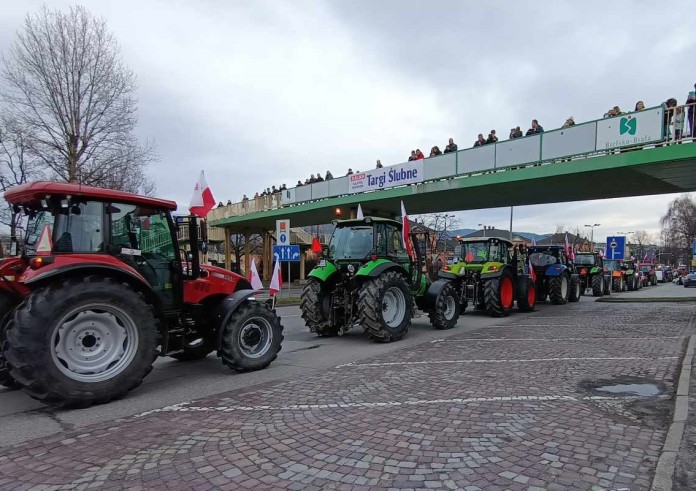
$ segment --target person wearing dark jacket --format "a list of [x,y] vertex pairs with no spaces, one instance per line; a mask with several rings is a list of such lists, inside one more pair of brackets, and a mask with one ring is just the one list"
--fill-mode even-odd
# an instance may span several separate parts
[[429,157],[432,157],[442,155],[442,153],[439,148],[438,146],[433,146],[435,147],[432,147]]
[[451,138],[449,139],[449,143],[445,148],[444,153],[456,152],[458,148],[456,144],[453,142],[453,138]]
[[[696,91],[689,91],[688,97],[686,101],[687,107],[687,118],[689,123],[690,135],[691,138],[696,138],[696,131],[694,127],[695,120],[696,106]],[[694,87],[696,90],[696,83]]]
[[517,128],[512,128],[510,131],[509,139],[513,139],[520,138],[524,136],[519,126],[515,127]]
[[532,120],[531,128],[527,130],[526,135],[528,136],[530,135],[542,133],[544,130],[542,126],[537,123],[539,122],[536,119]]
[[328,170],[326,171],[326,175],[324,179],[325,180],[332,180],[333,178],[333,177],[332,173]]
[[495,130],[491,130],[486,141],[487,144],[496,143],[498,142],[498,138]]
[[478,134],[478,138],[477,139],[473,145],[474,148],[482,146],[486,144],[486,140],[484,139],[482,134]]

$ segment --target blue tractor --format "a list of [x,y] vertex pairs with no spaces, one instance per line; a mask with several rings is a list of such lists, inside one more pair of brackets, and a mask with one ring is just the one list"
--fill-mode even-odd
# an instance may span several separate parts
[[569,302],[578,302],[582,293],[579,276],[574,265],[567,256],[563,246],[533,246],[528,249],[529,259],[536,275],[537,297],[539,301],[543,301],[548,297],[552,304],[565,304]]

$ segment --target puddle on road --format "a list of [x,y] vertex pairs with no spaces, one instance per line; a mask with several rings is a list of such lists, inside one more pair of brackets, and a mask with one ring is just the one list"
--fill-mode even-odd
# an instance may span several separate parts
[[653,384],[616,384],[612,385],[607,385],[595,388],[594,390],[603,392],[616,393],[625,393],[642,396],[656,396],[661,392],[658,386]]

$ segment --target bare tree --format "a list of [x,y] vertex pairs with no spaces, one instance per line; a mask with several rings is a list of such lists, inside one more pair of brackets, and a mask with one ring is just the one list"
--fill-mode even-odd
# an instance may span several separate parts
[[691,256],[691,246],[692,242],[696,236],[696,203],[691,195],[685,194],[671,201],[665,214],[661,217],[660,224],[663,230],[663,240],[666,251],[671,254],[673,259],[685,260]]
[[[38,178],[44,173],[41,162],[28,146],[28,141],[30,137],[22,126],[5,115],[0,120],[0,189],[4,192],[10,188]],[[17,230],[21,222],[21,215],[13,210],[12,206],[6,205],[0,209],[0,224],[9,227],[11,237],[17,237]]]
[[452,218],[452,215],[443,213],[436,213],[434,214],[423,215],[419,216],[420,222],[416,222],[423,225],[423,227],[429,230],[429,236],[430,242],[429,247],[430,251],[437,251],[439,246],[444,245],[446,240],[449,240],[449,232],[456,229],[459,224],[459,220],[456,218]]
[[649,245],[654,241],[654,237],[650,233],[645,230],[638,230],[633,234],[637,245],[637,259],[642,260],[647,252],[647,246]]
[[132,71],[121,62],[119,46],[102,19],[95,18],[85,7],[77,6],[66,13],[44,7],[35,16],[29,15],[4,61],[3,78],[5,82],[2,95],[8,113],[28,130],[28,147],[51,172],[53,179],[132,191],[141,191],[150,184],[145,173],[146,164],[155,158],[153,145],[139,143],[133,134],[137,120],[136,79]]

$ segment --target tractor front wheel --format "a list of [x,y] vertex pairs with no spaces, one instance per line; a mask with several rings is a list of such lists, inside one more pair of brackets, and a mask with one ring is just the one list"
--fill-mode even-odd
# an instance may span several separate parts
[[331,293],[325,284],[314,278],[310,278],[302,292],[300,305],[301,315],[310,331],[315,333],[320,336],[328,337],[338,335],[339,327],[331,324]]
[[559,305],[566,304],[568,300],[570,290],[569,287],[569,280],[567,274],[561,274],[560,276],[556,276],[549,279],[549,298],[552,304]]
[[276,359],[283,339],[283,327],[275,311],[266,304],[251,300],[242,303],[223,326],[222,341],[220,352],[223,364],[236,371],[253,371],[265,368]]
[[395,271],[388,271],[383,274],[366,282],[362,287],[359,293],[360,324],[373,339],[380,342],[389,342],[401,340],[406,334],[413,315],[413,302],[409,286],[403,276]]
[[68,279],[34,291],[16,310],[13,327],[8,333],[7,359],[11,366],[11,374],[31,396],[44,403],[64,407],[84,407],[108,402],[121,397],[142,383],[143,378],[152,370],[152,364],[157,355],[158,322],[151,307],[142,296],[128,285],[112,278],[87,276],[80,279]]
[[487,280],[484,287],[484,298],[486,310],[490,316],[497,317],[508,316],[511,312],[513,307],[515,296],[515,290],[513,278],[509,271],[505,270],[499,277]]
[[579,279],[575,278],[571,278],[569,283],[570,293],[569,291],[568,302],[578,302],[582,294],[581,287]]
[[593,296],[597,297],[601,297],[603,294],[603,279],[601,275],[597,274],[592,277],[591,283]]
[[453,328],[457,323],[460,312],[460,304],[456,289],[452,283],[448,283],[443,288],[438,297],[433,311],[429,313],[429,318],[431,323],[436,329],[443,330]]
[[534,310],[536,304],[536,300],[537,291],[535,282],[531,278],[527,278],[525,285],[524,290],[520,292],[517,301],[517,305],[519,310],[523,312],[530,312]]

